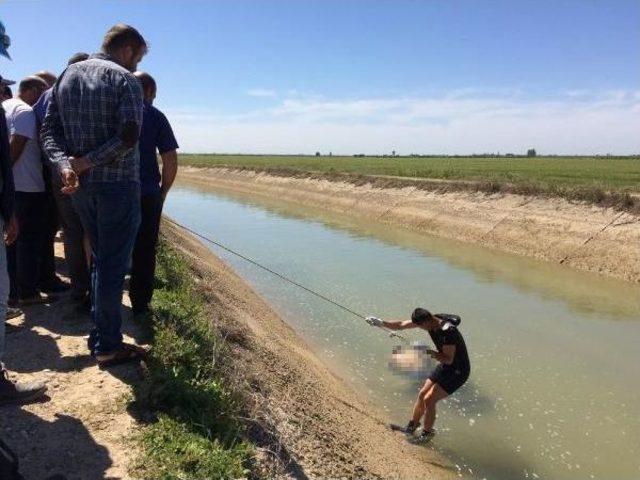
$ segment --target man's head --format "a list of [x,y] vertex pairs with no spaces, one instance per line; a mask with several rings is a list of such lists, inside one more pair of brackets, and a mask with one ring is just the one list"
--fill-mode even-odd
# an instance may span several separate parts
[[107,54],[118,64],[132,72],[136,70],[138,64],[147,52],[147,43],[139,32],[133,27],[121,23],[113,26],[106,34],[103,41],[102,48],[103,53]]
[[429,330],[433,330],[437,328],[440,324],[436,317],[427,310],[423,308],[416,308],[412,313],[411,318],[412,322],[422,328]]
[[0,102],[13,98],[13,93],[10,87],[7,85],[0,84]]
[[47,83],[39,77],[35,76],[29,76],[22,80],[19,85],[18,97],[30,106],[34,105],[42,94],[48,87]]
[[157,86],[155,81],[152,76],[145,72],[138,71],[134,73],[134,74],[141,84],[143,91],[144,99],[150,103],[152,103],[156,96],[157,90]]
[[44,70],[34,74],[34,76],[38,77],[45,81],[47,84],[49,88],[53,86],[57,79],[56,75],[51,72]]
[[77,52],[69,58],[67,65],[67,66],[87,60],[89,58],[89,54],[88,54],[84,52]]

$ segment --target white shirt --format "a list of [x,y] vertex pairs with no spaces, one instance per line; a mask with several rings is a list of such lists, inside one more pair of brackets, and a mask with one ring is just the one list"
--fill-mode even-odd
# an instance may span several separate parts
[[32,108],[25,102],[17,98],[7,99],[2,103],[5,113],[9,135],[20,135],[28,139],[18,160],[13,166],[13,171],[15,190],[21,192],[45,192],[45,186],[43,176],[43,165],[41,157],[41,151],[39,145],[36,118]]

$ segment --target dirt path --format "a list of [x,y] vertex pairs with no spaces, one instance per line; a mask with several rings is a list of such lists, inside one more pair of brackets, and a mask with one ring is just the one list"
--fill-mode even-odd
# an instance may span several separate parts
[[356,185],[351,183],[320,178],[296,178],[244,170],[187,167],[180,170],[179,180],[236,193],[278,200],[311,208],[357,217],[362,220],[430,234],[556,263],[576,269],[589,271],[637,283],[640,279],[640,217],[634,214],[563,199],[509,194],[488,194],[480,192],[441,192],[409,187],[374,188],[369,184]]
[[[65,474],[69,480],[118,479],[129,478],[127,474],[128,467],[135,457],[134,446],[126,440],[136,430],[136,421],[126,412],[126,399],[131,390],[130,385],[141,378],[136,366],[121,366],[108,371],[100,371],[86,349],[86,339],[91,323],[89,316],[76,313],[65,298],[50,305],[27,307],[23,317],[9,321],[11,331],[7,336],[7,351],[4,359],[8,369],[18,375],[20,380],[48,380],[48,398],[43,402],[21,407],[0,407],[0,430],[2,439],[11,446],[20,457],[21,471],[27,480],[40,480],[56,473]],[[125,331],[130,340],[139,334],[132,326],[128,309],[125,314]],[[62,244],[56,241],[56,255],[62,257]]]
[[190,258],[199,287],[209,300],[212,321],[222,329],[229,328],[226,337],[248,339],[237,342],[234,358],[238,381],[248,391],[254,405],[253,418],[261,418],[272,427],[271,435],[278,439],[289,465],[289,475],[296,478],[339,478],[440,479],[456,477],[455,472],[450,464],[429,448],[409,444],[402,436],[389,430],[383,415],[330,372],[286,323],[243,281],[208,249],[189,235],[166,223],[163,230],[172,244]]

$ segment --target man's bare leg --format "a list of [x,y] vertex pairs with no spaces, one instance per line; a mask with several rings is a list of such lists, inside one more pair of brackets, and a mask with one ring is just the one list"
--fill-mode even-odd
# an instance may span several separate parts
[[417,425],[420,421],[425,412],[425,404],[424,400],[428,393],[432,390],[435,385],[430,379],[427,379],[424,385],[419,392],[418,397],[414,406],[412,422]]
[[434,425],[436,417],[436,406],[437,402],[447,397],[448,395],[446,391],[436,383],[424,397],[423,403],[424,405],[424,431],[428,431],[432,429]]

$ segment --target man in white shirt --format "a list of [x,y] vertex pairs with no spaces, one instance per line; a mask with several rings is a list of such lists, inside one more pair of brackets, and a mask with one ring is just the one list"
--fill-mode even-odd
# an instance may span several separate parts
[[20,232],[16,244],[9,249],[8,254],[9,272],[11,283],[10,304],[19,303],[23,305],[49,302],[51,298],[38,292],[39,262],[44,238],[46,194],[36,118],[32,106],[47,87],[46,82],[39,77],[31,76],[20,81],[18,96],[3,102],[9,135],[9,142],[15,187],[16,213]]

